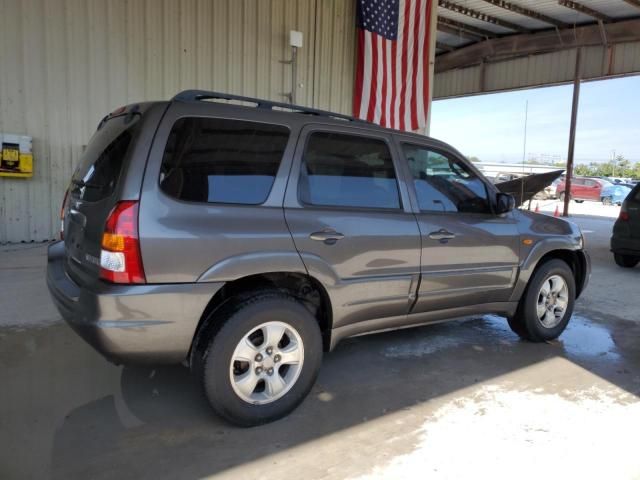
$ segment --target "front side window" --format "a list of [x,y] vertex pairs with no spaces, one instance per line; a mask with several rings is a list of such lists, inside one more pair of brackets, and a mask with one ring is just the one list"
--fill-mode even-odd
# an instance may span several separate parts
[[457,159],[418,145],[403,144],[403,151],[413,178],[419,205],[421,211],[436,212],[490,213],[490,207],[485,183],[464,163]]
[[314,132],[309,136],[304,154],[300,182],[300,196],[303,203],[319,206],[332,206],[368,208],[400,209],[399,191],[391,154],[386,142],[377,139],[339,133],[323,132]]
[[162,191],[181,200],[214,203],[249,204],[254,205],[263,203],[269,195],[289,137],[289,129],[282,126],[228,119],[195,117],[179,119],[172,128],[162,161],[160,184]]

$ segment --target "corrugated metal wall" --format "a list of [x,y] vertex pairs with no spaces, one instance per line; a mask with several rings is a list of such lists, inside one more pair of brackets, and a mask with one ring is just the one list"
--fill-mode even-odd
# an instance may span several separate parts
[[[452,70],[436,74],[434,82],[434,99],[508,90],[546,85],[572,82],[574,78],[576,49],[569,49],[556,52],[534,55],[493,63]],[[640,73],[640,42],[615,44],[609,47],[597,46],[583,48],[582,65],[583,79],[595,79],[625,74]]]
[[291,89],[290,67],[279,62],[290,57],[287,32],[292,29],[304,32],[304,47],[299,50],[297,102],[347,113],[351,111],[355,48],[355,1],[345,0],[0,0],[0,131],[30,135],[34,138],[35,176],[29,180],[0,179],[0,242],[53,239],[59,229],[57,217],[64,190],[85,145],[103,114],[129,102],[169,98],[182,89],[203,88],[279,100]]

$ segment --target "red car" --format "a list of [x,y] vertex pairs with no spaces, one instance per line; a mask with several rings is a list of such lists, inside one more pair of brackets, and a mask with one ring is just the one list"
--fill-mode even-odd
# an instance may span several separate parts
[[[601,201],[601,192],[604,187],[611,185],[608,181],[596,178],[579,177],[575,177],[572,179],[571,186],[570,198],[581,204],[584,200]],[[557,186],[557,194],[561,201],[564,201],[566,187],[565,180],[562,180]]]

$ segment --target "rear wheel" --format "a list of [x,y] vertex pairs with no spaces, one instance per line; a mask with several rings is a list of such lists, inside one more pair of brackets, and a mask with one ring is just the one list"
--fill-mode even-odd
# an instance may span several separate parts
[[509,321],[510,328],[522,338],[534,342],[540,342],[555,339],[564,331],[572,314],[575,300],[575,281],[572,270],[563,260],[552,259],[539,266],[530,279],[524,295],[521,299],[515,315]]
[[583,200],[577,200],[576,198],[575,202],[578,203],[582,203],[585,201]]
[[616,264],[621,267],[626,268],[632,268],[636,266],[640,261],[640,257],[635,256],[625,255],[614,253],[614,259]]
[[227,420],[241,426],[253,426],[269,422],[287,415],[301,403],[313,386],[320,367],[322,356],[322,343],[321,334],[316,318],[293,297],[277,292],[262,292],[251,298],[233,304],[216,314],[216,322],[224,322],[218,331],[206,342],[201,342],[194,359],[194,372],[200,376],[205,395],[214,411]]

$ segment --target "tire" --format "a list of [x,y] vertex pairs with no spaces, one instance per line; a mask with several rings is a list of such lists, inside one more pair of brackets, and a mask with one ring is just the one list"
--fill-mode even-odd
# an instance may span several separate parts
[[601,200],[603,205],[607,205],[608,206],[613,205],[613,202],[611,197],[602,197],[602,199]]
[[625,255],[614,253],[614,260],[617,265],[624,268],[632,268],[636,266],[640,261],[640,257],[635,256]]
[[575,202],[580,204],[584,202],[584,200],[575,200]]
[[[315,383],[322,360],[322,336],[317,320],[302,304],[289,295],[274,291],[262,291],[252,297],[230,302],[215,313],[215,322],[222,325],[206,339],[201,341],[193,358],[193,372],[198,376],[209,404],[216,413],[231,423],[245,427],[255,426],[276,420],[292,412],[305,398]],[[252,380],[260,378],[254,387],[245,389],[247,398],[242,398],[242,390],[234,379],[241,379],[248,371]],[[301,357],[297,364],[281,359],[279,366],[277,356],[285,357],[295,350],[290,346],[296,346]],[[272,327],[274,331],[285,330],[278,343],[269,342],[265,340]],[[280,394],[272,394],[269,388],[271,380],[280,385],[285,385]],[[250,361],[231,361],[239,355],[244,358],[254,356]],[[245,342],[252,331],[251,345],[248,350]],[[267,345],[276,349],[267,356]],[[262,361],[258,363],[256,353],[262,355]],[[238,349],[243,348],[246,355],[238,354]],[[273,372],[267,376],[270,367]]]
[[[571,317],[574,308],[576,287],[575,280],[572,270],[564,261],[557,259],[552,259],[537,267],[533,274],[520,301],[517,311],[513,318],[509,319],[509,325],[512,330],[523,339],[533,342],[542,342],[555,339],[564,331]],[[555,311],[559,315],[555,315],[550,311],[541,319],[538,314],[539,300],[546,304],[546,297],[541,296],[543,285],[549,287],[549,279],[553,279],[553,286],[561,284],[557,281],[558,276],[564,282],[565,288],[553,301],[556,305]],[[566,306],[560,316],[560,306],[563,302]]]

